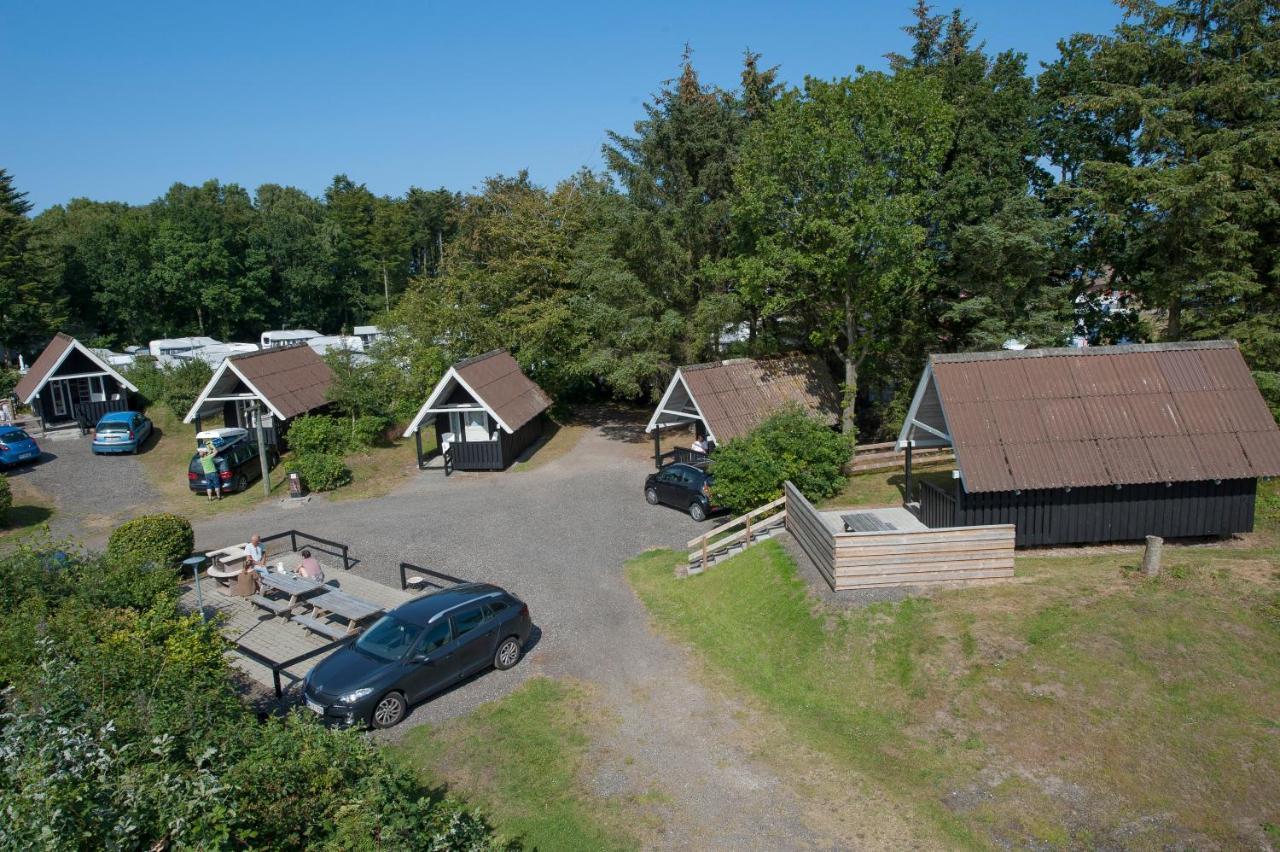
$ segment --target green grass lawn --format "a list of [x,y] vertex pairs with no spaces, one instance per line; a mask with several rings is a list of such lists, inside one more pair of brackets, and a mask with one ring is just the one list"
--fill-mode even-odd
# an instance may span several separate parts
[[54,513],[54,500],[49,495],[29,484],[24,477],[8,477],[12,502],[5,524],[0,524],[0,540],[6,537],[18,538],[20,534],[28,532],[49,521]]
[[602,799],[585,787],[584,779],[591,727],[599,723],[599,711],[583,688],[540,677],[531,679],[510,695],[464,717],[436,726],[422,726],[412,731],[391,752],[414,768],[427,784],[443,786],[481,808],[500,832],[521,842],[525,848],[547,850],[599,850],[638,848],[640,843],[637,831],[643,821],[622,808],[628,803]]
[[684,554],[656,550],[630,562],[627,576],[663,631],[698,651],[711,677],[760,706],[783,734],[773,750],[780,761],[796,747],[814,750],[855,776],[873,781],[931,825],[943,845],[1156,846],[1260,846],[1268,826],[1280,823],[1280,549],[1265,535],[1255,547],[1167,548],[1165,575],[1152,581],[1135,572],[1140,553],[1018,558],[1015,582],[840,610],[811,598],[786,551],[775,541],[759,545],[697,577],[675,580],[672,571]]

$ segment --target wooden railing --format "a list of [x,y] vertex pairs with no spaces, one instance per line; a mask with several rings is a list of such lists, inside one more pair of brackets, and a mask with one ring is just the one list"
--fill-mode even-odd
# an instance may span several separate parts
[[[753,535],[765,529],[775,527],[785,522],[785,496],[724,523],[707,533],[688,542],[689,553],[688,562],[691,566],[706,567],[709,563],[709,559],[736,544],[750,545]],[[685,566],[681,576],[689,572],[689,567]]]
[[937,485],[927,480],[918,480],[919,490],[919,504],[918,517],[923,524],[931,529],[953,526],[956,522],[956,498]]
[[[855,454],[847,469],[851,473],[856,473],[893,468],[903,466],[905,459],[905,451],[897,449],[897,441],[880,443],[866,444],[855,446]],[[952,460],[954,456],[950,448],[913,449],[913,465],[925,464]]]
[[709,454],[682,447],[675,447],[660,454],[655,460],[655,466],[659,468],[672,463],[686,463],[698,466],[708,463],[710,459]]

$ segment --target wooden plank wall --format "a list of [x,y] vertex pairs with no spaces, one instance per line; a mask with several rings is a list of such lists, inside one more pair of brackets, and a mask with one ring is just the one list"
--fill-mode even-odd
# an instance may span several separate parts
[[790,483],[785,483],[787,529],[836,591],[866,588],[981,582],[1013,577],[1015,529],[1012,524],[908,531],[861,533],[833,532],[813,505]]

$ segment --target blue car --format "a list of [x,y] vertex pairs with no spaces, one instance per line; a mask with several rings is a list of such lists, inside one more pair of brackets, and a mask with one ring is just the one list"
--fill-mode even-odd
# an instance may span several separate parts
[[152,432],[152,422],[141,413],[129,411],[106,413],[97,424],[91,449],[94,454],[113,453],[136,453]]
[[0,467],[9,467],[24,464],[34,464],[41,456],[41,451],[35,441],[21,428],[14,426],[0,426]]

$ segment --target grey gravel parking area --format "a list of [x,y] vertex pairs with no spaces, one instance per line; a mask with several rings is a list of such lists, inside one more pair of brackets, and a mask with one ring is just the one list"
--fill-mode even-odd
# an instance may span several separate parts
[[788,782],[754,756],[749,712],[702,686],[690,654],[653,632],[647,612],[624,580],[623,567],[627,559],[651,547],[680,547],[706,528],[674,510],[646,505],[641,484],[653,461],[633,428],[606,422],[586,433],[571,452],[538,468],[491,474],[458,474],[446,479],[441,471],[424,471],[389,496],[361,502],[316,501],[292,509],[273,502],[247,514],[210,519],[197,525],[197,549],[211,548],[292,527],[349,544],[360,575],[397,585],[400,560],[464,578],[498,583],[528,601],[537,629],[524,662],[507,672],[490,671],[417,707],[400,727],[379,735],[393,740],[411,725],[446,720],[507,694],[527,678],[541,674],[587,681],[616,721],[602,742],[593,743],[596,775],[589,781],[623,794],[657,793],[664,814],[656,845],[663,848],[842,848],[847,842]]
[[[6,470],[5,476],[16,482],[20,480],[53,502],[55,511],[48,524],[54,538],[70,537],[90,546],[101,546],[112,528],[153,504],[158,496],[151,487],[137,458],[128,454],[96,456],[91,451],[91,437],[74,430],[58,430],[42,437],[38,432],[33,433],[42,451],[42,457],[37,464]],[[148,450],[154,438],[142,449]]]

